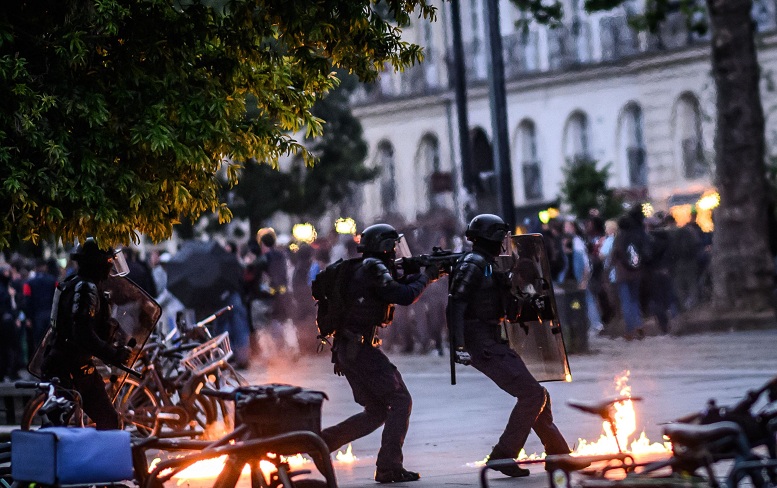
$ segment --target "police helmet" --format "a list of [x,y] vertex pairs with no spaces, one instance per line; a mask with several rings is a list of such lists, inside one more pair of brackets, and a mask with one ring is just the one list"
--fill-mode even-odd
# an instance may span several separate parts
[[106,249],[101,249],[96,240],[92,237],[87,237],[84,242],[79,244],[71,253],[70,257],[79,264],[79,268],[91,271],[106,272],[113,276],[125,276],[128,272],[128,267],[121,251],[110,247]]
[[509,231],[509,228],[502,218],[496,215],[490,214],[481,214],[473,218],[469,224],[465,233],[466,238],[471,241],[475,241],[477,239],[481,239],[494,242],[502,242]]
[[395,248],[396,243],[400,238],[398,232],[391,226],[387,224],[375,224],[368,227],[362,232],[359,244],[357,247],[357,251],[363,254],[380,254],[393,252]]

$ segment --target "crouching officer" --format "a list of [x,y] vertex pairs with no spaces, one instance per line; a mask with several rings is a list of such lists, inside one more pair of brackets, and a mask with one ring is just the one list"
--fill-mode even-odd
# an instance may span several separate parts
[[352,441],[367,435],[384,425],[381,445],[376,462],[375,481],[382,483],[416,481],[421,477],[418,473],[404,469],[402,448],[408,428],[412,403],[411,396],[397,369],[379,348],[380,342],[376,336],[377,328],[391,324],[394,304],[409,305],[416,301],[428,284],[439,277],[439,267],[428,267],[422,272],[396,279],[393,274],[396,255],[395,247],[402,237],[388,224],[374,224],[363,231],[358,250],[364,256],[354,268],[352,278],[343,284],[346,288],[344,298],[347,309],[343,323],[337,327],[334,338],[333,357],[335,372],[346,377],[357,403],[364,407],[363,411],[321,432],[330,450],[334,451]]
[[128,347],[117,347],[108,342],[112,326],[108,299],[98,286],[111,275],[116,261],[124,262],[120,253],[110,248],[102,250],[93,238],[87,238],[70,256],[78,265],[77,273],[58,285],[57,294],[54,301],[53,322],[54,339],[44,350],[44,357],[41,370],[46,379],[59,378],[61,387],[75,390],[81,395],[83,411],[95,422],[98,430],[116,429],[120,428],[120,419],[106,391],[103,379],[94,366],[93,356],[112,364],[123,364],[130,357],[131,351]]
[[[553,421],[549,394],[532,375],[519,355],[510,348],[501,331],[507,314],[507,302],[510,296],[510,279],[506,272],[497,269],[495,262],[509,229],[500,217],[490,214],[483,214],[475,217],[469,224],[464,236],[473,243],[472,252],[466,254],[458,261],[449,278],[450,282],[447,317],[457,362],[471,365],[491,379],[499,387],[517,399],[505,429],[489,456],[489,460],[516,458],[527,440],[530,430],[534,430],[542,442],[548,455],[570,453],[568,445]],[[514,464],[497,470],[511,477],[529,476],[529,471]]]

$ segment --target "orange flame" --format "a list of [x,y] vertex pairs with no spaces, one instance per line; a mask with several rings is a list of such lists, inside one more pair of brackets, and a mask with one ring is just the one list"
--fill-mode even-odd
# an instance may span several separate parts
[[[636,414],[633,401],[629,400],[614,404],[615,430],[617,434],[617,441],[608,422],[604,420],[602,427],[603,432],[598,440],[590,442],[583,439],[578,439],[578,445],[572,454],[580,455],[612,454],[618,452],[618,444],[624,450],[633,454],[655,454],[671,452],[671,444],[667,442],[661,443],[649,441],[643,429],[638,438],[629,443],[630,438],[636,431]],[[620,397],[631,397],[631,388],[627,383],[631,372],[627,370],[615,378],[616,391]]]
[[[580,456],[587,455],[614,454],[618,452],[618,443],[623,450],[637,455],[654,454],[666,454],[671,453],[671,443],[667,442],[659,443],[650,441],[643,430],[638,438],[629,443],[630,438],[636,431],[636,414],[633,401],[630,400],[614,404],[615,413],[614,415],[617,439],[613,435],[609,423],[605,421],[601,424],[603,432],[597,441],[588,441],[584,439],[578,439],[577,448],[570,454]],[[615,387],[620,397],[631,397],[631,387],[627,384],[631,372],[627,370],[615,378]],[[546,457],[544,451],[540,454],[533,453],[528,456],[523,448],[516,459],[517,461],[540,460]],[[488,458],[472,463],[467,463],[467,467],[482,467],[487,462]]]
[[359,459],[352,453],[352,446],[349,442],[345,452],[339,450],[335,456],[337,461],[341,463],[350,464],[355,463]]
[[[225,456],[198,461],[177,473],[172,477],[177,481],[178,486],[188,481],[214,479],[220,474],[225,465],[227,457]],[[287,457],[281,456],[281,461],[289,464],[290,468],[297,469],[306,463],[311,462],[299,454]],[[259,467],[268,483],[271,475],[277,471],[275,465],[271,462],[267,460],[262,460]],[[149,473],[161,462],[161,458],[156,458],[149,464]],[[250,468],[247,464],[243,469],[241,474],[246,475],[250,474]],[[277,456],[272,453],[268,453],[267,456],[273,458]],[[164,476],[165,471],[161,472]]]

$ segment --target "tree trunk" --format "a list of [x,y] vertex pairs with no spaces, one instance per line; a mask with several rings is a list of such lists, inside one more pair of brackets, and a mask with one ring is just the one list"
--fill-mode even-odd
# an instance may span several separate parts
[[769,307],[772,287],[773,265],[769,255],[767,231],[767,188],[764,155],[765,128],[759,85],[760,72],[755,47],[755,26],[751,18],[752,0],[707,0],[712,28],[712,65],[717,94],[717,124],[715,137],[716,183],[720,196],[720,206],[714,213],[715,226],[711,267],[713,287],[713,303],[716,309],[746,312],[763,311]]

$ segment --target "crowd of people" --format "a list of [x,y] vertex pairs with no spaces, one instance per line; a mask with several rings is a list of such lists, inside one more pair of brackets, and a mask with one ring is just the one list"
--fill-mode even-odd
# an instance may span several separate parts
[[[645,325],[654,323],[658,333],[670,334],[674,317],[706,300],[709,292],[708,267],[711,237],[693,220],[678,227],[670,214],[658,213],[646,218],[638,205],[616,219],[605,220],[594,212],[585,219],[555,218],[545,224],[529,223],[528,231],[543,233],[556,293],[583,291],[585,298],[585,319],[590,333],[641,339],[650,329]],[[332,234],[311,244],[285,245],[271,228],[259,230],[255,240],[241,246],[229,243],[224,246],[239,260],[242,271],[237,289],[224,298],[224,305],[231,304],[236,308],[216,323],[214,332],[229,331],[237,367],[247,368],[252,360],[291,359],[316,352],[315,303],[311,295],[311,284],[318,272],[335,260],[357,256],[356,241],[349,235]],[[16,255],[0,267],[0,379],[17,379],[49,326],[55,284],[73,272],[71,263],[64,267],[55,259],[29,260]],[[414,307],[397,307],[393,326],[382,332],[384,348],[397,352],[444,354],[447,331],[443,320],[448,293],[446,279],[431,285]],[[163,320],[172,321],[176,313],[186,308],[166,289],[165,253],[155,248],[142,257],[135,249],[125,249],[131,278],[161,304],[166,312]],[[428,253],[436,246],[461,253],[467,245],[451,218],[398,226],[415,254]]]
[[635,206],[616,219],[606,220],[594,213],[584,220],[551,220],[542,230],[545,237],[554,284],[561,293],[579,291],[585,293],[585,310],[589,333],[613,336],[622,335],[628,340],[645,338],[648,321],[655,323],[658,333],[667,334],[672,333],[672,319],[682,312],[692,309],[709,298],[709,259],[711,247],[711,235],[702,231],[693,214],[691,221],[679,227],[671,214],[659,213],[646,218],[641,207]]

